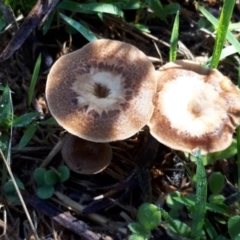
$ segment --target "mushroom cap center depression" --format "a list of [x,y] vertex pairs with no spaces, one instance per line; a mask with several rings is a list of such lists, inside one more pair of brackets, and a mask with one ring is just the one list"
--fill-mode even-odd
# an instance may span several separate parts
[[217,91],[212,84],[206,83],[203,79],[199,79],[189,76],[191,78],[187,80],[186,77],[181,76],[177,78],[164,84],[163,88],[160,92],[158,96],[158,100],[161,107],[161,114],[165,116],[169,121],[172,128],[177,129],[178,133],[186,133],[189,135],[198,137],[207,133],[213,133],[213,131],[218,129],[227,117],[226,108],[226,103],[221,97],[218,91]]
[[154,94],[156,90],[156,77],[154,67],[145,54],[132,45],[113,40],[102,39],[91,42],[80,49],[64,56],[57,60],[49,73],[46,86],[46,96],[49,108],[52,114],[61,126],[63,127],[70,133],[90,141],[99,142],[107,142],[125,139],[133,135],[143,127],[149,120],[154,110],[153,101]]
[[77,97],[73,99],[74,105],[78,105],[80,107],[87,106],[87,112],[94,110],[100,114],[104,111],[114,110],[119,108],[119,104],[126,101],[125,96],[125,90],[123,87],[123,78],[121,74],[117,74],[110,72],[100,71],[91,67],[90,73],[85,74],[81,76],[81,81],[77,76],[70,89],[73,90],[77,95]]

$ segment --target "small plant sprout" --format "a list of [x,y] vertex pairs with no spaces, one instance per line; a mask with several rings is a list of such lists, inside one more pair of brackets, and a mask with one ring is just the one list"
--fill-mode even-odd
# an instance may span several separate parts
[[221,194],[222,191],[225,186],[225,179],[222,173],[218,172],[212,172],[208,178],[208,183],[209,189],[211,193],[208,198],[208,201],[211,203],[220,204],[222,205],[225,199],[226,198],[222,195]]
[[151,235],[151,230],[152,230],[158,227],[161,221],[161,213],[157,206],[151,203],[143,203],[138,209],[137,214],[137,218],[138,222],[133,223],[129,224],[129,228],[132,232],[133,233],[130,237],[129,239],[133,240],[144,239],[148,239]]
[[[9,201],[15,204],[16,204],[20,203],[19,198],[18,196],[12,180],[10,180],[6,182],[5,183],[3,186],[4,193],[5,193]],[[24,185],[20,179],[18,177],[14,176],[15,182],[16,180],[17,185],[20,190],[24,190],[25,189]]]
[[225,186],[225,179],[222,173],[218,172],[213,172],[208,178],[208,185],[210,190],[213,194],[217,194],[221,193],[221,192]]
[[239,240],[240,238],[240,216],[238,215],[239,216],[234,216],[229,219],[228,222],[228,227],[229,233],[231,237],[232,240]]
[[39,198],[46,199],[51,198],[54,193],[55,190],[54,185],[58,183],[59,182],[63,182],[67,180],[69,178],[70,174],[69,168],[65,166],[60,166],[57,170],[53,169],[47,170],[43,168],[36,168],[33,173],[33,177],[38,186],[37,191],[37,195]]

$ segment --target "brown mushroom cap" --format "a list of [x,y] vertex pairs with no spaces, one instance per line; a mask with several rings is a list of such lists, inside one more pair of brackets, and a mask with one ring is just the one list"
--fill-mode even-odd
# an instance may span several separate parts
[[155,71],[152,64],[145,54],[132,45],[118,41],[101,39],[93,42],[86,45],[81,49],[63,56],[55,63],[51,69],[47,79],[46,90],[46,96],[49,108],[53,116],[62,127],[72,134],[90,141],[99,142],[106,142],[125,139],[133,135],[143,127],[149,120],[153,112],[153,97],[156,87]]
[[64,139],[62,149],[62,156],[64,160],[70,169],[78,173],[87,175],[94,174],[98,173],[102,171],[110,164],[112,157],[112,149],[108,143],[100,143],[92,142],[82,139],[70,134],[68,134]]
[[181,60],[165,64],[157,73],[157,96],[155,102],[155,109],[149,124],[151,134],[160,142],[174,149],[189,152],[191,153],[195,148],[200,148],[202,154],[220,151],[226,148],[231,144],[233,132],[239,123],[240,111],[240,90],[230,80],[215,69],[207,69],[193,62],[184,60]]

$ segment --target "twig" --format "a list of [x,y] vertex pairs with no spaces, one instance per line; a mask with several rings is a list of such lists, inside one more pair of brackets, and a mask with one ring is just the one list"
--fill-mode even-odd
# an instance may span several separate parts
[[24,198],[26,202],[42,213],[48,216],[65,228],[72,231],[73,232],[79,236],[83,238],[80,239],[91,240],[99,240],[100,238],[93,232],[89,230],[89,226],[81,220],[77,219],[68,213],[67,212],[63,212],[47,201],[38,198],[34,196],[25,195]]
[[47,166],[53,158],[60,150],[62,146],[62,140],[59,140],[54,147],[50,152],[46,158],[45,159],[40,166],[41,167],[43,168]]
[[0,61],[3,61],[11,57],[14,52],[18,49],[20,48],[23,43],[34,29],[38,26],[41,21],[46,19],[45,18],[46,14],[48,15],[56,6],[59,1],[60,0],[38,0],[36,4],[30,12],[24,21],[9,43],[0,56]]
[[[77,210],[81,214],[84,208],[83,206],[65,195],[57,191],[56,190],[54,194],[59,198],[57,199],[59,199],[67,205],[71,207],[72,209]],[[92,213],[86,216],[87,217],[93,221],[97,223],[102,225],[106,225],[109,221],[110,220],[100,215],[95,213]]]

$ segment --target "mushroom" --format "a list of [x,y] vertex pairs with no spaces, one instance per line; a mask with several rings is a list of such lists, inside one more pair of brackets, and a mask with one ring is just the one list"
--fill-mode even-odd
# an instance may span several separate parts
[[87,140],[97,142],[107,142],[125,139],[133,135],[141,129],[149,120],[154,110],[153,99],[156,89],[155,68],[145,54],[135,47],[129,44],[113,40],[100,39],[88,44],[79,50],[63,56],[57,60],[51,69],[47,79],[46,90],[46,97],[50,111],[53,116],[62,127],[72,134]]
[[102,171],[110,164],[112,157],[112,150],[111,146],[107,143],[100,143],[92,142],[82,139],[70,134],[67,134],[63,141],[62,150],[61,149],[62,156],[65,162],[71,170],[78,173],[87,175],[94,174],[98,173]]
[[240,89],[232,83],[227,77],[222,75],[218,70],[205,68],[191,61],[182,60],[168,63],[162,67],[159,71],[156,71],[157,77],[157,95],[155,101],[155,109],[149,123],[150,131],[153,136],[160,142],[171,148],[192,153],[195,148],[200,148],[203,155],[213,152],[224,150],[231,144],[232,138],[235,128],[239,125],[240,109]]

